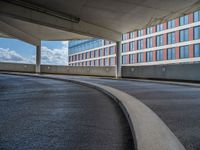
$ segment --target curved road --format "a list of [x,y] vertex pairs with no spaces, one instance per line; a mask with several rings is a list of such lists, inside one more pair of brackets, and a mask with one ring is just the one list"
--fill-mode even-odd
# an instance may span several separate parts
[[116,103],[108,97],[97,90],[67,82],[48,79],[43,79],[10,75],[0,75],[0,149],[5,150],[60,150],[64,149],[71,150],[128,150],[133,149],[133,141],[130,129],[123,113]]
[[49,76],[57,78],[62,78],[73,79],[90,82],[97,83],[110,86],[125,92],[135,97],[141,101],[154,111],[165,123],[178,138],[183,145],[184,145],[187,150],[200,150],[200,87],[186,86],[178,85],[174,85],[162,83],[131,80],[115,80],[102,78],[88,77],[81,76],[47,75],[43,76]]

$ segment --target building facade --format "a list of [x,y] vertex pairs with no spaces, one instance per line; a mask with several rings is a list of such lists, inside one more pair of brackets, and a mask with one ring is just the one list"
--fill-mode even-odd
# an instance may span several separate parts
[[[188,15],[182,16],[164,23],[144,29],[127,33],[122,35],[122,65],[127,66],[153,65],[181,63],[196,63],[200,62],[200,10],[192,13]],[[74,41],[69,42],[69,50],[69,65],[74,66],[114,66],[116,63],[116,43],[111,42],[103,40],[96,39],[86,41],[86,46],[88,41],[97,41],[102,44],[94,44],[85,48],[82,43],[73,45]],[[82,47],[77,51],[77,46]]]

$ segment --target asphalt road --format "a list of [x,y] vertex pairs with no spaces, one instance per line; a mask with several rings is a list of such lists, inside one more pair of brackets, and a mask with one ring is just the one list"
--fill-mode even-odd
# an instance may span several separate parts
[[[187,150],[200,150],[200,87],[183,86],[177,85],[173,85],[160,83],[144,82],[139,81],[121,80],[115,80],[99,78],[90,77],[70,76],[59,76],[60,77],[65,78],[77,79],[110,86],[120,90],[124,91],[140,100],[155,112],[165,123],[172,131],[178,138]],[[58,76],[54,76],[54,77],[58,77]]]
[[48,79],[42,79],[31,77],[27,77],[11,75],[0,75],[0,149],[3,150],[78,150],[128,150],[133,149],[133,141],[130,129],[123,113],[117,104],[108,97],[97,90],[67,82]]

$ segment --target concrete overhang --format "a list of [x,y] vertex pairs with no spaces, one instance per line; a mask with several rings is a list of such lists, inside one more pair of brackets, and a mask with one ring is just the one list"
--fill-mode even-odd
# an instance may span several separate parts
[[114,41],[119,41],[121,38],[121,34],[127,32],[132,31],[154,25],[177,17],[181,15],[188,14],[195,10],[200,8],[200,4],[199,0],[128,0],[72,0],[37,0],[0,0],[0,20],[29,35],[41,40],[58,40],[81,39],[89,38],[91,37],[102,38]]

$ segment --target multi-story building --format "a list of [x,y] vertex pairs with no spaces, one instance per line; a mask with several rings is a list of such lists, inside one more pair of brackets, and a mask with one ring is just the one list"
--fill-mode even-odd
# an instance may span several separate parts
[[[122,35],[122,65],[132,65],[136,66],[143,65],[157,65],[162,64],[185,63],[193,63],[200,62],[200,10],[187,15],[165,22],[161,24],[136,31],[130,32]],[[76,66],[112,66],[116,64],[116,44],[108,41],[95,39],[96,40],[88,40],[93,43],[98,42],[102,44],[88,44],[94,46],[83,46],[86,45],[90,42],[81,43],[72,45],[76,41],[69,42],[69,65]],[[83,48],[78,49],[78,46]]]

